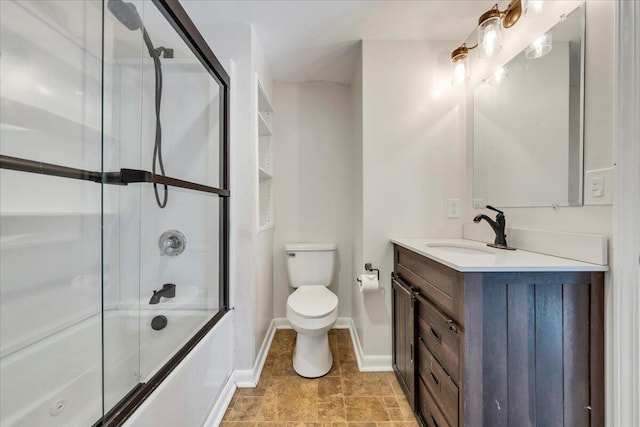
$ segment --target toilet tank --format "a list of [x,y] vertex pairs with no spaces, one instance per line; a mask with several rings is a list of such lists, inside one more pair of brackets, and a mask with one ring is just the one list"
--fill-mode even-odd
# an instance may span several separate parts
[[286,256],[290,285],[295,288],[302,286],[308,286],[315,285],[329,287],[334,273],[336,244],[327,243],[290,243],[285,245]]

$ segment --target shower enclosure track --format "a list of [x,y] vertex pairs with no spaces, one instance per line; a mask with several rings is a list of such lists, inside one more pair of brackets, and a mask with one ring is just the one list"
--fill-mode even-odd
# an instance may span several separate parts
[[115,185],[127,185],[131,183],[154,183],[218,195],[220,197],[229,197],[229,191],[201,184],[170,177],[154,174],[148,171],[133,169],[122,169],[118,172],[110,172],[104,173],[68,167],[47,163],[2,155],[0,155],[0,169],[5,169],[38,174],[68,178]]

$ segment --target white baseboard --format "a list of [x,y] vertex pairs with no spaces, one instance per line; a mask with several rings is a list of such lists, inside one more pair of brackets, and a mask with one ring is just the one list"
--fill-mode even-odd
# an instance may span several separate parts
[[240,388],[251,388],[257,386],[265,362],[277,327],[277,319],[273,319],[270,325],[259,351],[253,366],[252,369],[246,370],[234,370],[235,385]]
[[235,381],[235,376],[233,371],[224,386],[209,414],[203,423],[203,427],[216,427],[220,425],[237,387]]
[[352,342],[358,365],[360,371],[367,372],[392,371],[392,355],[365,355],[353,322],[352,318],[347,318],[349,325],[348,329],[349,329]]
[[[350,329],[352,322],[351,318],[343,317],[338,317],[333,328],[338,329]],[[292,329],[292,328],[287,318],[274,318],[273,321],[277,329]]]

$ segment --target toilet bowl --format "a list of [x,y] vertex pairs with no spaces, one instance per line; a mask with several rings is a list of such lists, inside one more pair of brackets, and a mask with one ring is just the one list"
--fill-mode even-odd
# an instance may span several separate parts
[[297,333],[296,345],[293,358],[293,366],[295,371],[303,377],[314,378],[322,376],[329,372],[333,362],[328,340],[328,332],[335,323],[337,317],[338,297],[327,288],[331,282],[333,276],[335,245],[331,244],[287,244],[285,248],[290,282],[292,287],[296,289],[287,299],[287,318],[293,328]]

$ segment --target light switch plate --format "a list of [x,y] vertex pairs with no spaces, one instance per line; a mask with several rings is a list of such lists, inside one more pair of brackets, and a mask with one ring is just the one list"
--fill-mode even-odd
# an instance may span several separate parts
[[450,218],[460,218],[460,199],[448,199],[447,202],[447,217]]
[[585,173],[584,188],[584,205],[612,205],[613,183],[613,169],[610,168],[587,171]]

